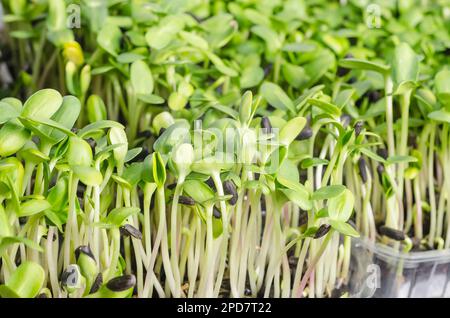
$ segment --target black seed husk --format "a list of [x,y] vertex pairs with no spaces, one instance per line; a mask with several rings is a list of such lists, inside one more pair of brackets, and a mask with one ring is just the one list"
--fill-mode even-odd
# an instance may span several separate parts
[[331,226],[327,224],[322,224],[317,231],[314,236],[314,239],[316,239],[320,238],[324,236],[328,233],[331,228]]
[[266,77],[270,74],[271,70],[272,72],[273,64],[269,63],[271,64],[269,64],[265,67],[264,68],[264,77]]
[[161,128],[159,132],[159,136],[160,136],[165,132],[166,128]]
[[232,195],[232,198],[230,198],[229,203],[230,205],[234,206],[236,203],[238,199],[238,195],[236,187],[233,181],[231,180],[227,180],[223,182],[224,193],[227,195]]
[[21,225],[25,225],[27,223],[28,219],[28,217],[19,217],[19,224]]
[[361,132],[363,127],[363,122],[361,121],[359,121],[355,123],[354,128],[356,137],[360,135]]
[[404,232],[388,227],[383,225],[379,227],[379,232],[380,234],[390,238],[397,241],[401,241],[405,240],[405,236]]
[[90,146],[93,153],[95,153],[95,149],[97,144],[96,141],[92,138],[88,138],[86,141]]
[[195,205],[195,200],[190,197],[186,196],[180,196],[179,199],[179,204],[191,206]]
[[371,91],[368,93],[367,94],[368,99],[370,103],[374,103],[381,99],[382,96],[380,92],[376,90],[372,91]]
[[350,69],[339,66],[337,70],[337,75],[338,77],[342,77],[346,75],[350,72]]
[[308,126],[307,126],[303,128],[303,129],[300,133],[296,138],[296,140],[306,140],[312,137],[313,133],[312,129]]
[[378,150],[377,148],[377,154],[381,157],[386,160],[388,158],[388,154],[387,149],[383,148],[379,148]]
[[272,128],[269,118],[264,116],[263,118],[262,116],[261,122],[261,126],[267,133],[271,133],[272,132]]
[[34,298],[48,298],[48,296],[44,293],[42,293],[38,295]]
[[409,134],[408,139],[408,146],[413,147],[411,148],[416,148],[418,147],[417,140],[417,136],[414,134]]
[[208,178],[205,182],[211,189],[216,190],[215,186],[214,181],[211,176],[210,178]]
[[299,215],[299,226],[303,226],[303,225],[307,224],[308,220],[308,213],[305,211],[301,211]]
[[75,249],[75,256],[77,261],[81,253],[88,256],[94,260],[95,262],[95,258],[89,246],[82,245]]
[[133,226],[129,224],[125,224],[125,225],[119,228],[121,235],[126,236],[131,236],[140,240],[141,238],[142,240],[142,234],[138,229]]
[[218,219],[220,219],[222,215],[220,211],[221,210],[218,210],[214,205],[213,210],[213,216]]
[[166,187],[170,190],[172,190],[176,188],[177,184],[175,183],[171,183],[173,184],[170,184]]
[[366,184],[368,177],[367,179],[367,175],[366,162],[364,158],[360,158],[358,162],[359,170],[361,178],[364,184],[365,182]]
[[110,290],[114,292],[118,292],[125,291],[129,289],[134,287],[136,284],[136,279],[134,275],[122,275],[124,276],[117,277],[110,280],[106,285],[106,287]]
[[381,185],[382,183],[382,177],[385,170],[383,165],[381,164],[380,163],[377,167],[377,172],[379,177],[379,181]]
[[99,273],[96,277],[93,283],[89,292],[89,294],[92,294],[98,291],[103,283],[103,278],[102,273]]
[[144,138],[148,138],[147,139],[153,136],[152,135],[152,134],[150,130],[143,130],[145,131],[141,131],[138,135],[138,137]]

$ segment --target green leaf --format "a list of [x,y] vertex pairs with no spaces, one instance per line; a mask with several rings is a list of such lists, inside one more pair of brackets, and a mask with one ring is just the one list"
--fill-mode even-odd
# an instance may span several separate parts
[[209,48],[208,42],[202,37],[192,32],[181,31],[179,34],[183,40],[184,39],[190,46],[196,47],[202,50],[208,50]]
[[335,117],[339,117],[341,114],[341,110],[336,106],[332,104],[318,99],[310,98],[306,101],[310,104],[320,109],[326,113],[331,115]]
[[14,118],[17,118],[20,114],[15,107],[5,102],[1,101],[0,102],[0,125]]
[[88,119],[90,123],[94,123],[98,121],[105,120],[107,119],[107,111],[104,102],[100,96],[96,95],[91,95],[88,99],[86,104],[87,108],[87,113]]
[[116,57],[120,50],[120,44],[122,36],[122,33],[119,27],[113,24],[105,24],[100,31],[97,36],[97,41],[98,45],[110,54]]
[[360,147],[362,148],[358,148],[361,153],[376,161],[383,163],[386,163],[386,160],[369,149],[368,148]]
[[99,171],[94,168],[87,166],[72,166],[71,168],[76,176],[76,177],[80,179],[80,181],[86,185],[91,186],[97,186],[101,184],[103,180],[103,176],[102,175]]
[[10,246],[18,243],[23,244],[28,247],[39,252],[43,252],[44,251],[42,247],[37,243],[29,239],[22,237],[15,236],[13,237],[4,237],[0,239],[0,255],[3,255]]
[[143,55],[131,52],[127,52],[125,53],[120,54],[117,56],[117,60],[119,63],[126,64],[133,63],[133,62],[145,59],[145,55],[144,57]]
[[289,200],[300,207],[302,209],[306,211],[312,209],[312,205],[310,200],[309,199],[309,193],[308,193],[304,191],[298,191],[290,189],[280,189],[280,191],[284,193]]
[[20,209],[19,217],[29,216],[37,214],[50,208],[52,208],[51,207],[50,203],[46,200],[42,199],[31,199],[21,204]]
[[333,229],[344,235],[352,237],[359,237],[360,235],[350,224],[343,222],[344,221],[330,219],[328,222],[330,224]]
[[403,85],[407,82],[415,82],[418,80],[419,70],[419,58],[413,50],[407,43],[404,42],[395,47],[394,56],[392,64],[392,76],[395,84],[399,85]]
[[131,84],[135,93],[138,95],[142,94],[143,95],[149,95],[153,93],[154,84],[152,74],[150,69],[147,64],[143,60],[139,60],[132,63],[130,68],[130,72]]
[[163,187],[165,183],[166,179],[166,171],[165,164],[159,152],[155,152],[152,157],[153,159],[153,165],[152,163],[153,171],[153,177],[158,187]]
[[90,166],[93,160],[93,156],[92,151],[90,145],[86,141],[81,138],[77,137],[69,137],[69,146],[66,155],[68,163],[71,167],[78,166]]
[[0,157],[7,157],[14,154],[22,148],[27,142],[31,137],[30,133],[22,126],[17,123],[13,121],[9,121],[0,129]]
[[257,66],[249,66],[243,68],[241,73],[240,80],[240,85],[242,89],[250,88],[256,86],[263,80],[264,76],[264,71],[261,67]]
[[215,197],[215,194],[210,187],[203,182],[199,180],[192,179],[186,181],[183,185],[183,192],[188,196],[192,198],[197,202],[201,204],[206,203],[212,205]]
[[303,129],[305,127],[307,120],[303,117],[295,117],[287,122],[280,131],[279,136],[280,143],[281,143],[287,146],[291,144],[300,133]]
[[434,111],[428,114],[428,118],[439,122],[450,123],[450,112],[443,109],[440,109],[442,110]]
[[213,234],[213,238],[216,239],[222,235],[223,231],[223,223],[221,218],[212,217]]
[[176,15],[168,15],[160,21],[158,25],[149,28],[146,33],[145,38],[148,45],[153,49],[160,50],[166,47],[184,27],[184,23],[183,19]]
[[137,148],[129,149],[125,157],[124,162],[125,163],[126,163],[132,160],[138,156],[142,151],[142,148],[140,147]]
[[450,110],[450,70],[446,69],[447,70],[442,70],[436,74],[434,81],[435,87],[439,101],[445,106],[447,110]]
[[119,165],[123,165],[128,151],[128,142],[126,134],[124,129],[122,128],[113,127],[109,130],[108,134],[108,138],[111,145],[121,144],[120,145],[122,146],[114,148],[113,151],[114,158],[118,164]]
[[388,158],[387,157],[386,164],[389,165],[393,164],[402,163],[417,162],[418,161],[416,157],[412,156],[400,155],[395,155],[397,156],[392,156]]
[[103,121],[98,121],[93,123],[86,126],[78,132],[78,136],[82,138],[91,133],[97,131],[104,129],[109,128],[115,127],[124,129],[123,128],[125,127],[123,125],[115,121],[107,120],[101,120]]
[[57,91],[53,89],[44,89],[35,93],[30,97],[28,98],[23,107],[22,113],[21,115],[30,119],[49,119],[57,112],[61,105],[63,101],[61,94]]
[[0,296],[3,298],[11,297],[24,298],[33,298],[37,296],[43,286],[45,279],[45,273],[43,268],[39,264],[32,262],[27,261],[23,263],[14,271],[12,275],[8,280],[5,285],[0,285]]
[[308,169],[308,168],[320,165],[326,165],[330,162],[328,160],[319,158],[307,158],[303,160],[302,160],[300,165],[302,169]]
[[277,181],[283,186],[288,189],[280,189],[290,200],[299,206],[304,210],[310,210],[312,207],[312,203],[310,199],[310,194],[308,190],[303,185],[298,182],[294,182],[281,176],[277,176]]
[[295,114],[295,110],[293,102],[279,86],[273,83],[269,82],[264,82],[260,88],[260,92],[263,98],[271,105],[276,108],[284,110],[288,110]]
[[276,51],[280,50],[282,46],[282,42],[276,32],[266,26],[260,25],[256,25],[251,28],[252,32],[261,38],[266,42],[267,49],[270,51]]
[[130,216],[138,214],[141,210],[138,208],[124,207],[120,208],[117,208],[110,211],[106,218],[99,224],[98,224],[100,227],[111,228],[119,227],[123,225]]
[[220,72],[225,75],[232,77],[234,77],[238,75],[237,71],[236,71],[232,68],[225,65],[221,58],[213,53],[208,51],[204,51],[205,54],[208,58],[214,65],[217,69]]
[[343,222],[347,222],[351,215],[353,211],[354,203],[354,197],[351,191],[346,188],[340,195],[330,198],[327,203],[329,216],[332,220],[338,220]]
[[373,71],[383,74],[387,74],[390,70],[390,66],[372,62],[371,62],[364,60],[352,58],[348,58],[350,59],[346,59],[340,60],[338,64],[342,67],[351,69],[355,69]]
[[162,104],[166,101],[163,98],[157,95],[151,94],[138,94],[137,96],[139,100],[140,100],[145,103],[155,105]]
[[312,194],[311,199],[314,200],[327,200],[340,195],[345,191],[346,187],[342,185],[331,185],[329,186],[325,186],[317,190]]

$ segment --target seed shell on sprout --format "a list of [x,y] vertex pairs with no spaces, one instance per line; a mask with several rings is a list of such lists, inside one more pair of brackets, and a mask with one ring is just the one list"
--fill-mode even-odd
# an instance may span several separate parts
[[95,153],[96,145],[97,147],[97,142],[92,138],[88,138],[86,141],[89,145],[90,146],[93,153]]
[[299,226],[302,226],[307,224],[308,222],[308,213],[305,211],[301,211],[299,215]]
[[183,205],[194,206],[196,203],[194,199],[190,197],[186,196],[180,196],[178,202],[178,203]]
[[102,273],[99,273],[96,277],[90,289],[89,294],[92,294],[98,291],[102,285],[103,283],[103,277]]
[[296,138],[296,140],[306,140],[312,137],[313,133],[311,127],[307,126],[305,127],[304,127],[300,133]]
[[208,178],[205,182],[209,187],[215,191],[216,190],[215,186],[214,181],[211,176],[210,178]]
[[358,137],[360,134],[363,128],[364,123],[361,121],[359,121],[355,123],[354,128],[355,132],[355,136]]
[[75,249],[75,254],[76,260],[78,260],[80,256],[81,253],[88,256],[94,260],[95,262],[95,258],[90,247],[85,245],[82,245]]
[[161,128],[159,132],[159,136],[161,136],[166,130],[166,128]]
[[320,238],[324,236],[330,231],[331,227],[329,224],[322,224],[317,231],[314,236],[314,239],[316,239]]
[[125,291],[129,289],[134,287],[136,284],[136,277],[133,275],[124,275],[122,276],[116,277],[107,282],[106,287],[110,290],[114,292],[118,292]]
[[370,103],[375,103],[379,100],[381,99],[382,95],[378,90],[373,90],[367,93],[367,95],[368,99]]
[[177,184],[176,183],[172,183],[168,185],[167,184],[167,188],[170,190],[174,190],[176,188]]
[[138,135],[139,138],[147,138],[147,139],[153,136],[153,135],[150,130],[143,130],[145,131],[141,131]]
[[401,241],[405,240],[405,233],[402,231],[391,228],[383,225],[379,227],[379,232],[380,234],[397,241]]
[[213,210],[213,216],[218,219],[220,219],[222,215],[222,214],[219,209],[217,209],[214,205]]
[[120,233],[124,236],[131,236],[137,239],[142,239],[142,233],[136,228],[130,224],[125,224],[125,225],[120,227]]
[[363,183],[366,183],[368,179],[367,174],[367,166],[366,162],[364,158],[360,158],[358,162],[358,165],[361,178]]
[[377,169],[377,171],[379,179],[380,184],[382,184],[382,180],[383,174],[385,170],[384,166],[382,164],[378,164]]
[[268,117],[264,116],[261,120],[261,126],[267,134],[272,132],[272,126]]
[[384,159],[386,160],[388,157],[388,153],[386,148],[378,148],[376,152],[377,154],[378,155]]
[[233,206],[237,203],[238,197],[236,186],[232,180],[227,180],[223,182],[223,186],[225,194],[228,195],[232,195],[232,198],[229,199],[229,204]]

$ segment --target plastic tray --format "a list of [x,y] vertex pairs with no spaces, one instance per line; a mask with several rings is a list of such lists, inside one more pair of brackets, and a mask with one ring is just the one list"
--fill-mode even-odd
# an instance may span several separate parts
[[392,248],[379,244],[373,244],[361,239],[353,239],[352,248],[350,279],[348,285],[350,297],[363,298],[373,297],[378,298],[450,298],[450,250],[437,250],[420,252],[402,253]]

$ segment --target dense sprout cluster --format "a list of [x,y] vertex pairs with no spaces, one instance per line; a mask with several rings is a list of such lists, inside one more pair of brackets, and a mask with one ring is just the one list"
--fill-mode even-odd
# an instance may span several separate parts
[[4,80],[0,110],[0,297],[342,297],[350,278],[351,238],[358,237],[404,251],[450,248],[450,129],[450,20],[447,1],[380,1],[380,26],[372,25],[365,6],[361,1],[142,1],[71,1],[57,0],[39,1],[3,1],[5,27],[1,43],[2,61],[13,80]]

